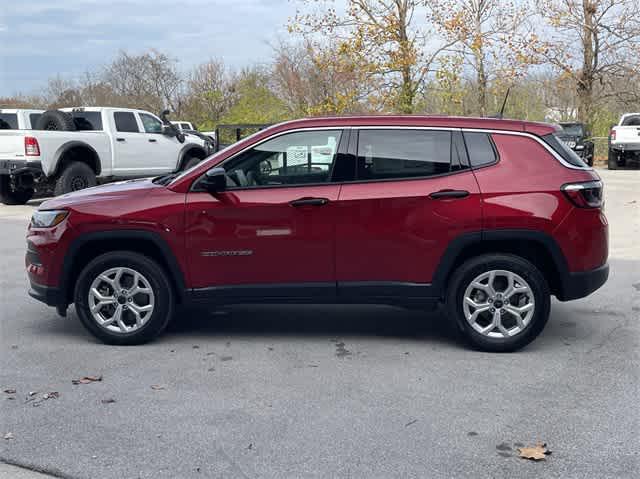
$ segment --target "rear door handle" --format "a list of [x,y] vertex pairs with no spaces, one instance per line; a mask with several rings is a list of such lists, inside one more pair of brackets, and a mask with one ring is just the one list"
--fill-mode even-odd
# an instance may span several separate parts
[[311,206],[322,206],[328,203],[330,201],[326,198],[304,197],[306,198],[302,198],[295,200],[291,201],[289,204],[294,207]]
[[154,143],[158,141],[155,139],[148,139],[148,141]]
[[431,193],[429,196],[432,199],[441,199],[464,198],[469,196],[469,192],[465,190],[454,190],[446,189]]
[[124,142],[127,140],[124,138],[116,138],[116,141],[120,142]]

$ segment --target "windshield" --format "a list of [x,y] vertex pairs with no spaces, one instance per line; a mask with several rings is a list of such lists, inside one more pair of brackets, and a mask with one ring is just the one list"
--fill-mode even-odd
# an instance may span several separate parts
[[562,126],[562,130],[561,134],[565,134],[569,136],[583,136],[583,129],[582,125],[576,124],[568,124],[566,125],[560,125]]

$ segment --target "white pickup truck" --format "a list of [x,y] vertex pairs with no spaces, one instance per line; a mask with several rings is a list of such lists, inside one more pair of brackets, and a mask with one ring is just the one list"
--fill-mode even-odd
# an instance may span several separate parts
[[620,166],[626,166],[628,160],[633,160],[640,161],[640,113],[630,113],[622,116],[618,124],[611,129],[609,137],[608,169],[616,169]]
[[44,110],[28,109],[0,109],[0,129],[33,129]]
[[52,191],[57,195],[93,186],[106,181],[159,175],[191,167],[213,151],[213,143],[198,136],[180,131],[169,123],[164,112],[161,119],[147,111],[121,108],[85,107],[49,111],[42,113],[33,130],[0,129],[0,200],[6,204],[25,204],[36,191]]

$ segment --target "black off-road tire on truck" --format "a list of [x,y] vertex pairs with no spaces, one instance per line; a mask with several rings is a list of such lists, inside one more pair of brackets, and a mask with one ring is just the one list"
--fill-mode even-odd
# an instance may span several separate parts
[[22,205],[27,203],[33,196],[35,192],[32,188],[24,189],[12,189],[9,175],[0,175],[0,202],[6,205]]
[[618,154],[613,149],[609,148],[608,153],[608,159],[607,166],[609,170],[617,170],[619,165],[618,162]]
[[55,181],[54,194],[56,196],[75,191],[91,187],[97,185],[96,175],[92,168],[85,163],[78,161],[73,161],[65,165]]
[[43,113],[38,120],[35,126],[34,130],[46,130],[69,131],[76,131],[77,129],[73,118],[71,114],[58,110],[48,110]]

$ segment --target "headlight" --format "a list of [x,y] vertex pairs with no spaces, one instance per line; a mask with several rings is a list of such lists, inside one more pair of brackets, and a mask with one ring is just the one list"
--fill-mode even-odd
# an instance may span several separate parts
[[38,210],[34,212],[32,217],[31,222],[32,227],[37,228],[46,228],[55,226],[62,222],[68,215],[69,212],[65,210]]

